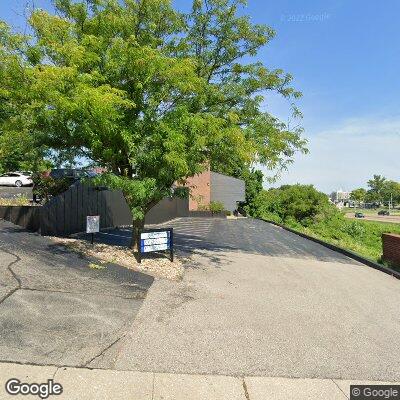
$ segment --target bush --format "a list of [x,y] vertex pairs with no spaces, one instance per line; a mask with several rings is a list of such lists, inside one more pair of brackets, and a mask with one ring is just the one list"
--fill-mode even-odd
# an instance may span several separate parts
[[334,205],[330,203],[326,195],[318,191],[311,185],[297,185],[290,186],[286,185],[276,189],[265,190],[259,193],[254,202],[255,208],[254,213],[255,217],[272,220],[276,222],[285,222],[289,221],[293,224],[299,223],[303,226],[309,226],[319,221],[334,217],[339,212]]
[[50,197],[59,195],[67,190],[71,185],[71,180],[67,178],[59,179],[53,179],[52,177],[39,174],[34,174],[33,178],[33,194],[43,202],[47,202]]
[[209,210],[214,214],[215,213],[222,213],[220,212],[224,211],[224,206],[222,202],[216,201],[211,201],[209,206]]
[[382,248],[382,233],[400,233],[400,224],[365,221],[356,221],[348,219],[329,201],[326,195],[317,191],[313,186],[295,185],[291,186],[283,186],[278,189],[263,190],[255,200],[255,217],[283,224],[291,228],[304,233],[355,252],[365,257],[381,262]]

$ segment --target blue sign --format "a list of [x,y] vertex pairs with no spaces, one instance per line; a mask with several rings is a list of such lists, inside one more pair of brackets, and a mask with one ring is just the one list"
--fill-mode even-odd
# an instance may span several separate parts
[[164,229],[144,230],[140,232],[139,260],[140,263],[141,261],[142,254],[153,252],[164,251],[170,251],[170,257],[173,262],[173,229],[171,228]]

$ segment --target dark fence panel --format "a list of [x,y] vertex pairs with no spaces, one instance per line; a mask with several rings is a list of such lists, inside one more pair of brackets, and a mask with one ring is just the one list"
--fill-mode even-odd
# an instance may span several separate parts
[[155,224],[162,223],[177,217],[189,217],[189,198],[165,198],[162,200],[149,210],[145,217],[145,224]]
[[42,207],[38,206],[0,206],[0,218],[13,223],[33,232],[38,231],[40,227],[41,213]]
[[53,198],[43,206],[43,211],[41,215],[41,235],[66,236],[75,233],[85,232],[86,228],[86,216],[91,215],[100,215],[100,229],[124,225],[130,225],[132,221],[131,213],[121,192],[120,191],[104,190],[83,184],[78,184],[71,187],[65,192]]
[[[100,215],[100,229],[121,226],[127,226],[132,225],[132,217],[131,212],[123,196],[121,191],[100,189],[83,184],[78,184],[71,187],[65,192],[52,198],[44,206],[0,207],[0,217],[13,223],[32,231],[40,231],[43,236],[66,236],[76,233],[86,232],[86,216],[91,215]],[[189,217],[189,198],[165,198],[153,207],[146,215],[145,224],[158,224],[179,217]]]

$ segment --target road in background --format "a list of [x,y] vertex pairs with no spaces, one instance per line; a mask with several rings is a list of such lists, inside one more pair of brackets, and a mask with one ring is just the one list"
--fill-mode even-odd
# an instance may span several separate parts
[[346,217],[352,219],[364,220],[371,221],[389,223],[400,223],[400,216],[392,215],[387,216],[379,215],[364,214],[364,218],[358,219],[360,218],[355,218],[355,217],[354,213],[346,213]]

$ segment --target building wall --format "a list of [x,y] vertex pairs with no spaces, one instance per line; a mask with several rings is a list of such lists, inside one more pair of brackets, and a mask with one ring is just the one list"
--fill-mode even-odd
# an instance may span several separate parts
[[392,263],[397,266],[400,266],[400,235],[392,234],[382,234],[383,250],[383,259]]
[[215,172],[211,172],[211,201],[215,201],[222,202],[224,205],[226,210],[233,211],[237,208],[237,201],[245,201],[245,183],[243,180],[220,174]]
[[202,208],[201,206],[208,206],[211,200],[210,185],[210,170],[208,169],[202,173],[194,176],[187,179],[185,186],[189,187],[190,191],[189,202],[189,211],[196,211]]

